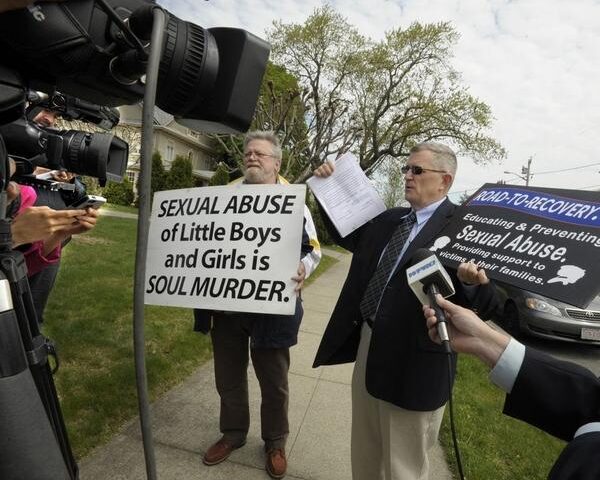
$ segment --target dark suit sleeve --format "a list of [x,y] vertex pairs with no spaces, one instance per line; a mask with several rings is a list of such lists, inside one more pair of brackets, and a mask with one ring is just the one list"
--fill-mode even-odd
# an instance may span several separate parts
[[596,480],[600,479],[600,464],[597,460],[600,449],[600,432],[591,432],[579,436],[572,440],[561,453],[548,476],[548,480]]
[[456,277],[456,280],[460,286],[466,301],[466,305],[477,313],[479,317],[485,320],[492,318],[496,315],[501,306],[500,298],[495,285],[492,280],[488,284],[484,285],[471,286],[463,284]]
[[592,372],[578,365],[568,362],[560,361],[533,349],[527,348],[523,364],[511,392],[506,398],[504,409],[505,414],[524,421],[566,441],[571,441],[576,430],[587,423],[600,421],[600,381]]

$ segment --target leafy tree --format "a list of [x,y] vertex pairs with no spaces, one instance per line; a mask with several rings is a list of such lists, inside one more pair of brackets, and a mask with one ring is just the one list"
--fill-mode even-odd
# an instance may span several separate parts
[[211,178],[209,182],[209,186],[225,185],[229,183],[229,173],[227,167],[223,163],[219,163],[212,178]]
[[335,243],[329,233],[325,225],[319,210],[316,200],[312,194],[308,194],[306,198],[306,204],[310,210],[317,233],[317,237],[320,243],[326,245],[331,245]]
[[505,152],[499,143],[485,134],[492,121],[491,109],[484,103],[470,95],[450,61],[458,35],[449,23],[427,24],[415,23],[405,29],[399,28],[388,32],[383,40],[376,42],[363,36],[341,15],[327,5],[313,11],[304,24],[274,22],[274,29],[269,33],[273,62],[284,65],[297,78],[304,93],[302,99],[307,109],[309,145],[298,181],[307,178],[314,167],[328,156],[350,150],[357,154],[362,168],[371,175],[387,158],[405,158],[412,146],[422,141],[436,140],[448,143],[461,153],[465,153],[482,162],[504,158]]
[[341,15],[337,13],[329,5],[316,9],[304,24],[285,24],[281,22],[274,22],[274,26],[268,35],[272,48],[271,54],[276,64],[285,65],[289,72],[297,78],[302,88],[302,100],[307,110],[305,114],[309,139],[304,158],[304,164],[300,166],[300,179],[305,179],[314,167],[329,155],[350,149],[356,142],[359,130],[353,110],[350,80],[364,69],[362,60],[366,46],[366,39]]
[[[298,176],[302,165],[306,163],[305,159],[309,142],[307,136],[307,128],[305,120],[305,108],[297,79],[283,67],[268,63],[264,77],[253,121],[250,130],[270,130],[275,132],[280,139],[283,152],[281,174],[292,181]],[[243,135],[213,135],[218,143],[216,156],[227,166],[229,173],[240,172],[242,168],[243,146]]]
[[375,181],[375,185],[386,207],[390,208],[399,205],[404,198],[404,176],[400,171],[402,163],[392,157],[383,162],[379,169],[372,177]]
[[451,67],[452,49],[459,36],[449,23],[427,24],[414,23],[406,29],[399,28],[387,33],[384,40],[373,45],[365,57],[366,67],[362,75],[355,76],[352,80],[355,103],[362,128],[358,150],[361,165],[367,173],[373,172],[387,158],[401,158],[407,156],[411,147],[423,141],[439,141],[450,143],[459,152],[468,154],[481,162],[504,158],[505,152],[498,142],[484,134],[491,125],[492,118],[489,106],[469,94],[467,88],[461,84],[460,75]]
[[194,180],[192,172],[192,163],[188,158],[178,155],[172,162],[170,171],[168,173],[166,181],[166,189],[169,190],[186,188],[190,188],[194,187]]

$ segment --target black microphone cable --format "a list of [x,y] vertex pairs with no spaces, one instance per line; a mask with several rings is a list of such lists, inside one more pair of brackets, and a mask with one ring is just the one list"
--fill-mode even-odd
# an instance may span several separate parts
[[452,387],[451,377],[452,373],[452,365],[451,354],[447,355],[448,361],[448,379],[449,399],[448,403],[449,407],[449,412],[451,432],[453,445],[460,480],[464,480],[464,476],[461,458],[459,449],[454,420],[453,402]]
[[437,303],[435,295],[440,292],[434,283],[429,288],[428,295],[437,320],[437,327],[445,350],[447,355],[448,375],[448,386],[449,398],[448,402],[449,408],[449,413],[452,441],[460,480],[464,480],[464,476],[460,452],[457,437],[454,419],[452,378],[452,352],[447,331],[447,323],[444,313]]

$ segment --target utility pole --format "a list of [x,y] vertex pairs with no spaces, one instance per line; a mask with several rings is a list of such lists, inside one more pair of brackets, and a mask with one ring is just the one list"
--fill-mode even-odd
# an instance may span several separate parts
[[521,173],[521,174],[515,172],[509,171],[504,171],[505,174],[510,174],[515,175],[525,181],[525,185],[529,187],[530,179],[534,176],[531,172],[531,165],[533,157],[534,156],[530,156],[528,159],[527,166],[522,166]]
[[532,156],[530,156],[528,160],[527,167],[523,166],[522,168],[522,172],[521,172],[525,177],[526,186],[529,186],[529,181],[532,176],[530,167],[532,162]]

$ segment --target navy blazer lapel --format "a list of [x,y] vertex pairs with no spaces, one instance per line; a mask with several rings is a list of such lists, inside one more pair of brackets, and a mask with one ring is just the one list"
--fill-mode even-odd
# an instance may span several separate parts
[[450,221],[457,208],[458,207],[447,199],[435,210],[435,211],[424,227],[412,241],[409,245],[399,264],[395,274],[406,263],[410,260],[417,249],[422,248],[433,242],[436,236]]

